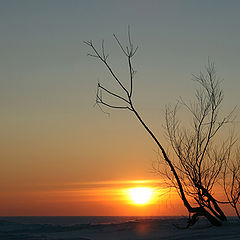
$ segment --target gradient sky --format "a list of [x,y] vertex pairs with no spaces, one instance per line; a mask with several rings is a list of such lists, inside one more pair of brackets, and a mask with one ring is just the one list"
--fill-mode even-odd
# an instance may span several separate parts
[[[227,110],[239,104],[240,74],[240,33],[239,29],[240,15],[240,0],[169,0],[161,1],[123,0],[119,1],[109,0],[68,0],[62,1],[0,0],[0,107],[1,111],[0,128],[0,215],[177,215],[183,212],[173,197],[163,198],[149,210],[130,207],[123,201],[101,199],[102,189],[120,189],[127,185],[124,180],[158,179],[151,171],[151,164],[157,157],[154,151],[156,147],[130,112],[110,110],[110,119],[94,105],[97,80],[107,82],[111,80],[103,66],[94,59],[87,57],[88,50],[83,41],[92,39],[98,44],[105,38],[107,51],[114,68],[119,76],[126,76],[126,62],[111,35],[115,32],[123,42],[127,40],[126,36],[128,23],[131,27],[133,42],[139,46],[134,65],[137,72],[135,80],[134,100],[138,109],[145,120],[158,135],[162,136],[163,111],[165,104],[174,102],[180,95],[187,99],[193,95],[194,85],[191,74],[196,74],[203,69],[209,57],[215,61],[217,73],[224,80],[223,85],[225,96],[224,108]],[[116,181],[114,187],[108,185],[112,181]]]

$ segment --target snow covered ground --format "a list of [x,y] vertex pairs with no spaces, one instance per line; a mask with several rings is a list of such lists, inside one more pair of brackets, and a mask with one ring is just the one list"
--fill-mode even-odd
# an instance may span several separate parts
[[166,219],[146,219],[136,220],[121,223],[99,224],[81,224],[65,225],[30,223],[22,223],[5,220],[0,220],[0,239],[3,240],[68,240],[138,240],[142,239],[151,240],[159,240],[163,239],[178,240],[196,240],[203,239],[218,240],[225,239],[229,240],[234,239],[240,239],[240,222],[236,219],[231,219],[221,227],[212,227],[203,219],[198,222],[195,226],[189,229],[179,229],[174,225],[182,226],[186,226],[186,219],[182,218],[170,218]]

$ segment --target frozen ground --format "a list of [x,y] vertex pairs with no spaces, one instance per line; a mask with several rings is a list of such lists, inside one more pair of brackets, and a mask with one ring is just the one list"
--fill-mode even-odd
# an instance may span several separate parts
[[186,222],[186,219],[180,218],[172,218],[167,219],[144,219],[115,224],[82,224],[66,225],[46,224],[18,223],[5,220],[0,220],[0,239],[3,240],[68,240],[141,240],[139,239],[154,240],[168,239],[171,240],[197,240],[201,239],[208,240],[218,240],[225,239],[229,240],[236,239],[240,240],[240,223],[237,219],[233,219],[226,223],[221,227],[211,227],[206,221],[202,220],[190,229],[181,229],[174,227],[175,223],[179,226],[184,226]]

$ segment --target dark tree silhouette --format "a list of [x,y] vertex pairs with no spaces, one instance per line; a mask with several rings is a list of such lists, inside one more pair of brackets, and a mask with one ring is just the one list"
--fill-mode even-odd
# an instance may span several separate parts
[[[227,124],[232,121],[232,112],[224,117],[220,117],[220,112],[223,99],[223,92],[220,86],[220,82],[216,74],[214,64],[209,61],[206,67],[206,74],[201,73],[197,76],[194,76],[194,80],[200,85],[196,91],[195,96],[195,101],[187,103],[181,99],[172,110],[170,107],[166,107],[166,125],[167,135],[175,155],[171,158],[178,160],[173,162],[176,169],[177,169],[186,195],[187,195],[200,207],[207,209],[213,215],[221,221],[226,221],[226,217],[219,205],[220,202],[213,195],[213,190],[216,184],[222,177],[223,172],[227,162],[231,161],[230,156],[231,151],[235,143],[231,137],[220,143],[216,142],[219,131]],[[192,124],[186,129],[177,118],[177,111],[182,105],[192,117]],[[171,175],[171,172],[165,172],[168,178],[176,189],[180,190],[175,180]],[[192,217],[194,218],[198,215],[197,213]],[[157,169],[158,173],[162,171]]]
[[226,195],[227,199],[229,203],[235,211],[239,219],[240,219],[239,207],[240,193],[240,150],[238,147],[235,152],[234,156],[232,156],[232,151],[229,151],[226,163],[224,167],[223,177],[223,181],[224,191]]
[[[167,175],[177,190],[182,201],[189,214],[189,226],[193,225],[201,215],[206,217],[211,224],[215,226],[220,226],[222,221],[227,219],[219,206],[219,202],[212,196],[212,189],[223,167],[229,148],[223,144],[222,148],[217,151],[212,149],[212,141],[223,125],[230,121],[231,114],[220,120],[218,118],[219,111],[223,98],[222,90],[220,89],[219,82],[216,77],[214,66],[210,61],[207,67],[207,76],[201,74],[194,79],[200,84],[201,89],[196,92],[197,103],[188,105],[183,101],[180,103],[187,108],[193,116],[194,130],[190,133],[186,130],[180,131],[179,124],[176,118],[177,106],[172,112],[168,107],[166,110],[166,125],[169,138],[174,151],[179,160],[177,164],[169,155],[161,142],[144,121],[135,106],[132,98],[133,92],[135,71],[133,67],[133,59],[137,51],[138,47],[133,45],[131,38],[129,26],[128,29],[128,43],[125,48],[115,34],[113,36],[126,58],[128,66],[129,78],[129,83],[126,87],[117,75],[108,61],[108,56],[105,51],[104,40],[98,49],[92,41],[86,41],[85,44],[90,47],[91,51],[88,55],[95,58],[103,63],[117,85],[117,89],[107,89],[100,81],[97,85],[96,104],[103,110],[102,106],[115,109],[128,110],[134,114],[139,122],[151,137],[157,146],[164,162],[169,168]],[[190,201],[189,197],[195,201],[195,205]],[[118,104],[113,103],[112,99],[117,100]]]

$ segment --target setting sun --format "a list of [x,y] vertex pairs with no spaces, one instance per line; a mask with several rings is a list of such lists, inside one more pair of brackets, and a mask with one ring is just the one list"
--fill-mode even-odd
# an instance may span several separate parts
[[151,200],[153,192],[151,188],[143,187],[135,187],[137,188],[133,188],[129,189],[129,192],[131,200],[134,204],[139,204],[139,205],[143,204],[147,204]]

